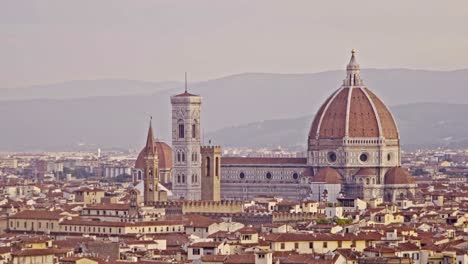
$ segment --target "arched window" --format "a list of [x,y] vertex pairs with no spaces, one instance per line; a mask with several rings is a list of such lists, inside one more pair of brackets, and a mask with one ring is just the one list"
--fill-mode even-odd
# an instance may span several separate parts
[[177,161],[180,162],[181,160],[181,156],[180,152],[177,152]]
[[366,178],[366,185],[369,185],[370,183],[370,179],[368,178]]
[[192,173],[191,178],[192,183],[196,182],[195,181],[195,175],[193,174]]
[[196,124],[192,124],[192,138],[196,138]]
[[182,162],[185,162],[185,154],[186,153],[182,152]]
[[185,176],[186,175],[182,174],[182,183],[185,183]]
[[179,121],[178,119],[178,134],[179,138],[184,138],[185,136],[185,128],[183,122],[184,121],[180,119]]
[[400,193],[399,197],[400,195],[400,200],[403,200],[405,197],[404,193]]
[[215,160],[215,176],[219,176],[219,157],[216,157]]
[[211,170],[210,165],[211,167],[210,162],[210,157],[207,157],[206,160],[206,176],[209,177],[210,175],[210,168]]
[[140,180],[142,179],[142,172],[140,169],[138,172],[138,177],[137,175],[139,181]]

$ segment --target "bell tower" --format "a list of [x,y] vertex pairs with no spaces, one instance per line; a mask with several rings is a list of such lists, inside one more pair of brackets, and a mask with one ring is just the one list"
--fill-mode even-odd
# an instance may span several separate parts
[[192,94],[187,91],[187,80],[185,77],[185,92],[171,97],[172,113],[172,144],[174,156],[173,175],[173,195],[176,199],[201,200],[201,155],[200,151],[201,145],[201,134],[200,130],[201,124],[200,120],[202,96]]
[[158,163],[158,159],[157,152],[155,146],[154,134],[153,132],[151,118],[150,122],[145,149],[145,158],[144,181],[144,205],[151,205],[155,202],[159,200],[159,192],[158,187],[159,179],[158,172],[159,174]]

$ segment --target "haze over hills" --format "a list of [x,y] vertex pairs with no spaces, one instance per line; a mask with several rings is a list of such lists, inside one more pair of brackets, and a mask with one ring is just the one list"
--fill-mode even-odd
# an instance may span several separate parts
[[80,80],[57,83],[13,88],[4,88],[0,89],[0,100],[21,100],[38,99],[42,98],[47,99],[64,99],[103,96],[115,96],[141,94],[149,94],[182,86],[183,84],[176,82],[153,82],[118,79],[102,79],[100,80]]
[[[415,103],[413,104],[401,105],[390,107],[397,121],[400,133],[402,145],[406,149],[446,147],[455,148],[468,147],[468,119],[465,118],[468,114],[468,104],[423,103]],[[274,148],[278,146],[296,147],[304,150],[313,116],[305,116],[305,117],[285,119],[270,120],[232,127],[226,128],[207,134],[206,137],[221,145],[227,146],[250,147],[263,147]]]
[[[182,91],[182,84],[174,82],[156,84],[136,81],[114,80],[110,82],[86,81],[85,89],[80,89],[80,82],[68,86],[55,85],[41,93],[17,93],[0,102],[0,119],[2,134],[0,138],[0,150],[14,150],[64,149],[83,145],[88,147],[121,148],[141,147],[144,142],[149,115],[153,116],[157,136],[170,143],[170,96]],[[215,142],[229,145],[268,146],[305,144],[305,137],[313,115],[321,104],[340,84],[345,75],[343,71],[328,71],[314,74],[284,74],[246,73],[198,83],[189,83],[190,92],[203,95],[203,112],[202,121],[206,138],[213,138]],[[468,70],[444,72],[400,69],[382,70],[369,69],[361,71],[364,83],[389,105],[399,105],[392,108],[401,130],[403,144],[449,144],[466,140],[468,107],[460,104],[466,103],[468,76]],[[271,128],[259,131],[251,127],[263,127],[271,124]],[[425,102],[440,102],[445,104],[425,104]],[[0,96],[4,98],[3,92],[0,88]],[[262,120],[276,120],[258,123]],[[35,91],[41,90],[36,86]]]

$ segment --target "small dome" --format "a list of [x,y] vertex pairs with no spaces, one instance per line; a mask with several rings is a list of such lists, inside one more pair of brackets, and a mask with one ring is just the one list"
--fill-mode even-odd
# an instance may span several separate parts
[[336,170],[332,168],[327,167],[325,168],[320,168],[317,173],[313,178],[312,182],[323,182],[329,184],[340,184],[344,181],[343,180],[342,176]]
[[[154,143],[155,148],[158,158],[158,165],[159,169],[171,169],[173,166],[172,156],[173,154],[171,147],[165,143],[161,141],[155,141],[155,145]],[[146,154],[145,149],[147,148],[143,148],[139,154],[136,160],[135,164],[135,168],[140,169],[144,169],[145,165],[145,156]]]
[[408,173],[408,171],[400,167],[395,167],[390,169],[386,172],[385,177],[384,183],[389,185],[394,184],[414,184],[414,180],[412,176]]
[[376,176],[377,174],[377,170],[374,168],[362,168],[354,175],[357,176]]

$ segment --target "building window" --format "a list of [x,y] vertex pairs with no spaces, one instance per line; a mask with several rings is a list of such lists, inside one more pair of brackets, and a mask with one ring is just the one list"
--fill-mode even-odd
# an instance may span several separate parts
[[298,173],[293,173],[293,179],[296,180],[300,177],[299,176]]
[[285,243],[281,243],[280,245],[281,249],[285,249]]
[[182,162],[185,162],[185,154],[186,153],[182,152]]
[[309,242],[309,248],[312,249],[313,249],[314,245],[313,242]]
[[245,178],[245,173],[243,172],[242,171],[239,175],[240,178],[243,179]]
[[299,243],[297,242],[294,243],[294,248],[297,249],[299,248]]
[[362,153],[359,158],[361,162],[367,162],[368,159],[368,155],[366,153]]
[[210,175],[210,168],[211,170],[210,165],[211,167],[210,161],[210,157],[206,157],[206,176],[209,177]]
[[185,176],[186,175],[182,174],[182,183],[185,183]]
[[219,176],[219,157],[216,157],[215,160],[215,176]]
[[336,161],[337,159],[336,153],[334,152],[328,152],[327,154],[327,158],[330,163],[332,163]]
[[180,162],[181,160],[181,156],[180,152],[177,152],[177,161]]
[[192,124],[192,138],[196,138],[196,124]]
[[179,175],[177,175],[177,182],[180,183],[181,181],[181,176]]
[[200,255],[200,249],[198,248],[194,248],[192,251],[192,255]]
[[179,131],[178,135],[179,133],[179,138],[183,138],[185,137],[184,124],[179,124],[178,128],[179,127],[178,131],[179,129],[178,133]]
[[323,242],[323,248],[327,248],[328,245],[327,242]]
[[266,178],[270,180],[271,178],[272,180],[272,176],[271,172],[267,172],[266,177]]

